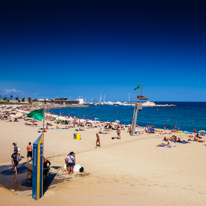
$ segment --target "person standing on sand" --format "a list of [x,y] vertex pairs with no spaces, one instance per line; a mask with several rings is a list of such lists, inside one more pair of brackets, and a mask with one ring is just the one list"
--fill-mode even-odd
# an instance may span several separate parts
[[100,139],[99,132],[97,132],[96,135],[97,138],[96,143],[96,147],[94,148],[97,148],[97,144],[99,144],[99,148],[101,146],[100,143]]
[[121,140],[121,134],[120,136],[121,130],[120,132],[120,127],[118,127],[117,130],[117,138]]
[[68,175],[70,175],[70,173],[73,174],[73,168],[75,161],[74,162],[75,159],[73,155],[75,154],[72,152],[71,151],[65,159],[67,166]]
[[196,134],[196,128],[194,128],[194,134]]
[[31,157],[31,162],[32,160],[32,149],[31,142],[29,142],[29,145],[27,147],[27,164],[29,160],[29,157]]
[[18,148],[16,143],[13,143],[14,148],[14,152],[16,149],[18,152]]

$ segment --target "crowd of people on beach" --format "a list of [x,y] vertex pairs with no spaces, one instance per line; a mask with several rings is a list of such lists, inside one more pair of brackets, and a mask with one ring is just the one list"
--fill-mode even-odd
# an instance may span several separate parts
[[[41,129],[40,127],[38,133],[39,132],[47,132],[54,129],[69,129],[73,128],[77,131],[84,131],[88,129],[97,128],[98,130],[96,133],[96,143],[95,147],[101,147],[100,138],[100,134],[108,134],[112,131],[116,131],[116,137],[112,137],[112,139],[117,139],[121,140],[121,132],[124,131],[131,134],[132,130],[131,122],[127,125],[120,124],[118,120],[112,123],[108,121],[105,122],[97,120],[97,117],[93,120],[87,119],[81,119],[74,116],[72,118],[70,114],[68,116],[56,115],[48,110],[51,108],[56,108],[61,106],[59,105],[20,105],[12,106],[10,105],[0,106],[0,112],[1,120],[5,120],[9,122],[14,121],[18,121],[18,119],[24,119],[24,124],[27,126],[36,126],[41,127],[43,125],[37,120],[32,118],[28,118],[27,114],[34,110],[38,110],[44,107],[46,112],[45,115],[45,120],[46,122]],[[159,135],[172,134],[171,138],[165,137],[162,139],[168,143],[162,143],[155,146],[159,147],[163,147],[170,148],[175,147],[170,144],[173,143],[178,143],[187,144],[193,141],[200,142],[204,142],[203,138],[205,134],[204,132],[200,134],[196,132],[196,128],[194,129],[194,133],[190,133],[187,140],[177,137],[180,128],[177,129],[176,123],[175,128],[171,130],[166,130],[166,126],[164,129],[156,129],[154,125],[148,125],[141,129],[136,125],[135,135],[148,134],[148,135],[153,134]],[[73,168],[76,162],[75,154],[74,152],[70,152],[65,159],[66,167],[68,174],[73,174]],[[16,143],[13,143],[14,147],[14,152],[11,157],[12,158],[12,162],[14,169],[16,175],[17,173],[17,166],[22,157],[19,153],[19,149]],[[32,146],[30,141],[27,147],[27,163],[32,160]],[[50,167],[50,162],[44,158],[44,173],[47,177],[48,170],[46,168]]]

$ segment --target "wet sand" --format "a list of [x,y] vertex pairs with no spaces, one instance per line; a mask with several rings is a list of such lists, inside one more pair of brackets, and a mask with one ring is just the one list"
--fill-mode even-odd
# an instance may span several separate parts
[[[84,167],[89,176],[66,183],[58,185],[48,190],[42,199],[37,202],[29,196],[22,197],[0,186],[0,195],[1,205],[43,205],[47,204],[54,205],[64,204],[75,205],[171,205],[206,205],[206,182],[205,178],[206,164],[204,160],[206,152],[206,148],[204,143],[193,142],[189,144],[170,143],[177,147],[169,148],[159,148],[155,146],[162,142],[163,136],[159,136],[152,134],[147,134],[131,137],[126,131],[122,131],[122,140],[112,140],[111,138],[116,136],[116,132],[112,131],[108,134],[100,134],[101,148],[95,148],[96,133],[98,129],[90,129],[81,132],[82,138],[80,141],[73,139],[74,129],[67,129],[63,130],[49,130],[45,135],[45,156],[49,158],[53,166],[58,165],[64,165],[64,159],[67,153],[71,151],[76,152],[77,163]],[[23,119],[18,122],[12,122],[0,121],[0,136],[1,140],[0,149],[0,163],[5,164],[10,162],[10,157],[13,150],[12,142],[16,142],[21,149],[21,154],[26,156],[26,147],[29,141],[34,142],[39,135],[38,130],[42,126],[39,122],[39,127],[25,126]],[[168,138],[172,135],[166,135]]]

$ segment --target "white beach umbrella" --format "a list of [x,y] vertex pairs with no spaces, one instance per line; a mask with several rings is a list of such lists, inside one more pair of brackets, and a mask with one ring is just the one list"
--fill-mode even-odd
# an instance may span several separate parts
[[23,116],[23,113],[18,112],[16,115],[16,116],[21,117]]

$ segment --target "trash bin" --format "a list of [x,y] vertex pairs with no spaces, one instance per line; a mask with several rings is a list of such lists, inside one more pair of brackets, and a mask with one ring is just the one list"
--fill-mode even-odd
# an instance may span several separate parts
[[76,138],[76,134],[78,133],[74,133],[73,135],[75,140]]
[[76,133],[78,134],[76,134],[76,139],[79,140],[81,140],[81,134]]

